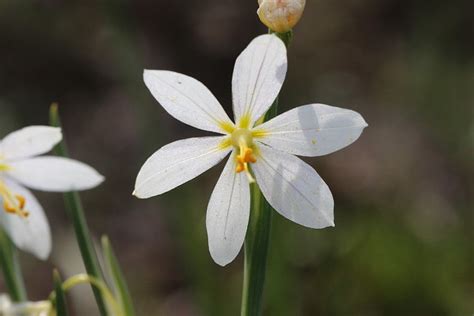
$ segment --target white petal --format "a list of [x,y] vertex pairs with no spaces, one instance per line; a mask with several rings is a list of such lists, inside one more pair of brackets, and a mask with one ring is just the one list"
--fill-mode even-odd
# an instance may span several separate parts
[[51,234],[49,225],[47,219],[41,206],[29,190],[7,179],[3,179],[8,188],[16,194],[22,195],[25,199],[25,209],[31,214],[26,218],[22,218],[18,215],[10,214],[0,208],[0,220],[1,224],[15,245],[22,250],[33,254],[40,259],[45,260],[48,258],[51,251]]
[[258,140],[274,148],[293,154],[304,156],[318,156],[328,154],[343,148],[347,146],[358,139],[367,124],[360,114],[354,111],[321,104],[311,104],[295,108],[280,115],[263,124],[258,126],[257,129],[264,131],[265,136]]
[[11,170],[7,170],[7,174],[19,182],[28,187],[33,189],[45,191],[59,192],[63,192],[85,190],[93,188],[103,182],[104,177],[91,167],[81,162],[71,159],[59,157],[47,156],[42,156],[14,162],[10,164]]
[[233,124],[213,94],[206,88],[204,84],[193,78],[179,73],[169,71],[145,70],[143,75],[145,84],[156,99],[170,115],[186,124],[203,130],[221,133],[226,133],[222,126],[228,124]]
[[233,261],[242,247],[245,237],[249,220],[250,208],[250,192],[248,180],[244,172],[238,173],[235,172],[236,165],[235,160],[235,154],[232,154],[227,163],[214,189],[209,202],[206,218],[206,224],[208,236],[209,250],[212,257],[217,264],[224,266]]
[[7,160],[24,158],[39,155],[50,151],[57,143],[61,141],[62,137],[61,129],[59,128],[47,126],[29,126],[8,134],[0,143],[0,157]]
[[287,69],[287,63],[286,48],[283,42],[279,38],[274,35],[261,35],[253,40],[237,59],[235,64],[232,81],[233,107],[235,119],[237,124],[244,115],[250,115],[250,123],[251,125],[267,111],[277,96],[281,88],[285,78]]
[[322,228],[330,226],[334,226],[334,220],[333,213],[334,203],[332,195],[327,185],[316,172],[313,168],[295,156],[261,145],[259,148],[261,153],[257,158],[257,162],[252,165],[256,180],[263,194],[271,206],[283,216],[297,223],[307,227],[316,228]]
[[164,193],[198,176],[218,163],[228,154],[231,149],[230,147],[222,148],[221,144],[224,139],[221,135],[216,137],[206,137],[192,138],[176,141],[161,148],[150,157],[141,168],[136,180],[134,195],[140,198],[147,198]]

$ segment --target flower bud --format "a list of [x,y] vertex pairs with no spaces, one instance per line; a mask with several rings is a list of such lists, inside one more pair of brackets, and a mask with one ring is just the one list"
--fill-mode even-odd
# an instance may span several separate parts
[[305,6],[305,0],[258,0],[259,6],[257,13],[261,21],[271,30],[278,33],[284,33],[289,31],[297,24],[301,17]]

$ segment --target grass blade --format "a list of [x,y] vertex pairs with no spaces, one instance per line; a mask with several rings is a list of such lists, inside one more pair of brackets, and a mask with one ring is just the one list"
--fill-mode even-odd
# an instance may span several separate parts
[[124,277],[118,261],[114,253],[108,237],[104,235],[101,240],[102,242],[102,247],[108,274],[111,280],[115,296],[121,305],[126,316],[133,316],[135,315],[131,297],[128,288],[127,284]]

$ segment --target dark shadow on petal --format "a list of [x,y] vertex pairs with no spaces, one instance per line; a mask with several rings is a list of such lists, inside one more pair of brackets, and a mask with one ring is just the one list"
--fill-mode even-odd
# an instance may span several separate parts
[[276,74],[275,72],[276,78],[280,78],[282,79],[278,82],[281,84],[283,84],[285,80],[286,76],[287,69],[287,65],[285,64],[280,64],[276,70]]

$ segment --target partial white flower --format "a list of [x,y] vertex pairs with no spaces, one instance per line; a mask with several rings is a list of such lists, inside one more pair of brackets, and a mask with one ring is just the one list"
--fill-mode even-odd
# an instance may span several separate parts
[[8,294],[0,293],[0,315],[3,315],[4,311],[12,305],[11,299],[10,298]]
[[321,104],[310,104],[295,108],[262,124],[257,123],[269,108],[279,93],[285,78],[287,67],[286,47],[275,35],[262,35],[253,40],[236,60],[232,82],[233,108],[236,124],[232,122],[216,99],[202,83],[185,75],[167,71],[145,70],[144,77],[145,83],[159,103],[175,118],[189,125],[224,135],[180,140],[163,147],[153,154],[145,163],[137,176],[134,194],[140,198],[147,198],[164,193],[196,177],[215,165],[231,152],[230,157],[212,193],[208,207],[206,221],[210,254],[217,264],[226,265],[236,257],[244,242],[250,213],[250,196],[249,183],[256,180],[264,196],[274,209],[287,218],[299,224],[313,228],[322,228],[334,225],[333,207],[334,203],[330,190],[314,169],[294,155],[311,156],[323,155],[339,150],[355,141],[367,125],[361,115],[353,111]]
[[5,294],[0,294],[0,315],[3,316],[55,316],[56,313],[50,301],[46,301],[30,302],[32,301],[16,303],[12,302],[9,296]]
[[0,201],[3,206],[3,211],[0,210],[0,224],[18,248],[31,253],[44,260],[48,257],[51,251],[51,237],[50,228],[41,205],[27,188],[44,191],[61,192],[90,189],[100,184],[105,179],[99,173],[89,166],[78,161],[66,158],[49,156],[37,156],[50,151],[62,138],[61,129],[47,126],[30,126],[8,134],[0,143]]

